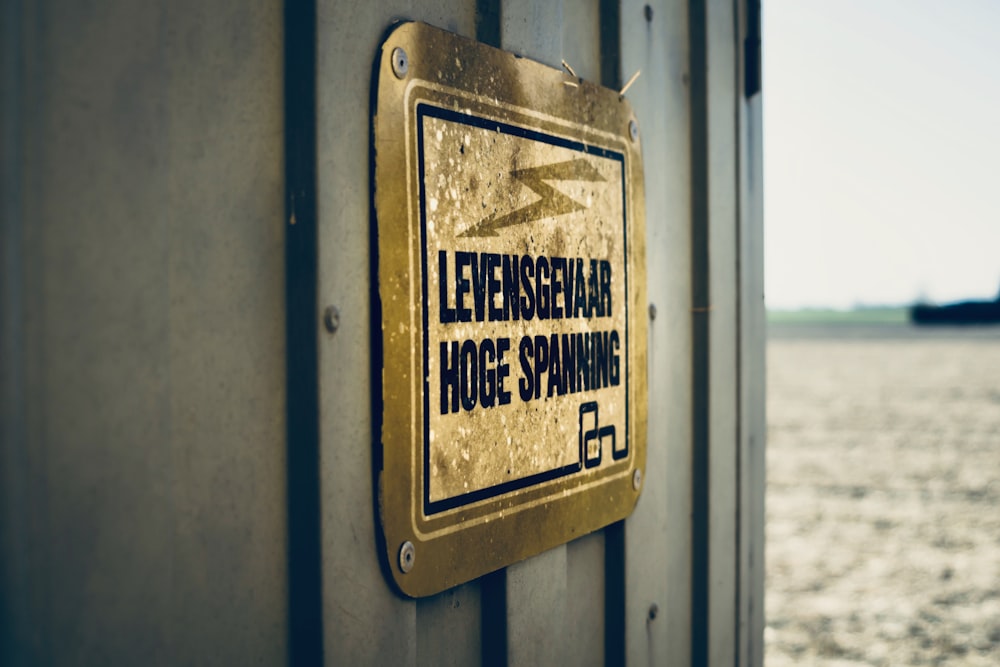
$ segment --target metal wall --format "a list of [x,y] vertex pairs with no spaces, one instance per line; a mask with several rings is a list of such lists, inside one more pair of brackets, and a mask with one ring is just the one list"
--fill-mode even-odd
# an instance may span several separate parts
[[3,665],[188,664],[280,664],[286,656],[285,472],[285,329],[283,244],[282,19],[280,2],[47,2],[4,2],[3,157],[3,386],[1,635]]
[[[761,664],[763,619],[763,318],[760,95],[747,95],[744,40],[753,33],[754,15],[742,1],[516,0],[317,1],[280,3],[92,2],[3,3],[3,159],[2,337],[3,405],[0,661],[6,664],[278,664],[324,658],[326,664]],[[641,70],[627,94],[641,125],[645,171],[649,321],[649,437],[643,492],[633,516],[616,525],[432,598],[411,601],[394,594],[380,569],[372,485],[370,134],[369,101],[372,64],[385,30],[398,18],[424,21],[559,67],[564,58],[580,76],[616,87]],[[330,305],[340,314],[333,334],[321,321]],[[300,198],[300,219],[285,213],[293,194]]]

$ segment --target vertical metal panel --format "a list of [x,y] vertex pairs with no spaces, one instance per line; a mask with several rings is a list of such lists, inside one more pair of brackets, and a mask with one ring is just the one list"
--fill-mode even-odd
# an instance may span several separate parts
[[450,31],[471,38],[476,38],[476,0],[412,0],[409,17]]
[[173,645],[206,662],[255,664],[282,663],[286,656],[285,478],[284,323],[282,110],[281,97],[282,62],[281,7],[278,2],[249,6],[235,0],[222,3],[173,2],[166,13],[166,48],[169,77],[166,108],[170,132],[162,141],[167,148],[168,274],[157,278],[169,286],[170,387],[171,491],[176,522],[171,567]]
[[369,95],[373,63],[380,40],[392,19],[406,17],[410,3],[340,2],[336,0],[321,0],[317,6],[318,297],[316,326],[322,326],[319,315],[327,304],[340,310],[340,325],[335,335],[323,334],[319,342],[320,455],[324,649],[327,664],[414,664],[416,655],[416,603],[399,598],[388,586],[380,570],[372,482],[372,411],[370,275]]
[[339,307],[342,322],[336,336],[322,338],[320,346],[321,465],[323,521],[325,651],[329,664],[355,663],[376,664],[467,664],[481,653],[479,587],[477,581],[419,603],[403,600],[392,591],[379,570],[371,477],[371,447],[378,434],[372,433],[370,396],[372,379],[369,375],[370,351],[369,289],[357,288],[370,285],[369,242],[368,121],[367,103],[372,65],[381,36],[395,18],[421,20],[471,37],[475,31],[475,2],[420,0],[388,7],[319,2],[318,113],[319,197],[319,311],[329,303]]
[[738,613],[741,629],[740,648],[741,664],[763,665],[764,599],[764,554],[766,415],[766,313],[764,303],[763,247],[763,208],[761,143],[762,135],[761,96],[743,102],[741,114],[741,301],[740,334],[741,415],[740,430],[740,584]]
[[[507,568],[506,580],[508,665],[554,664],[565,652],[566,562],[566,546],[560,546],[536,557]],[[501,47],[555,67],[559,67],[562,56],[562,3],[539,0],[503,0],[501,7]]]
[[571,66],[578,76],[589,81],[601,83],[600,0],[594,0],[563,0],[561,40],[562,48],[562,58]]
[[746,86],[739,105],[740,193],[740,444],[740,508],[739,513],[740,581],[738,614],[741,634],[738,650],[739,664],[763,665],[764,599],[764,564],[766,399],[766,314],[764,298],[762,108],[760,89],[760,4],[755,0],[739,4],[745,57],[742,64]]
[[707,382],[701,386],[707,394],[695,396],[695,401],[706,401],[708,421],[707,439],[694,445],[708,447],[704,480],[695,478],[695,484],[703,483],[706,502],[703,513],[696,512],[695,540],[704,539],[707,567],[702,601],[695,594],[693,611],[701,610],[706,621],[704,631],[693,633],[693,663],[698,664],[760,664],[762,631],[763,553],[763,359],[764,321],[759,185],[750,181],[760,173],[759,132],[744,117],[742,65],[743,3],[697,2],[698,18],[691,21],[692,40],[700,51],[696,73],[703,91],[703,98],[693,95],[696,133],[703,138],[693,146],[692,164],[702,188],[694,190],[695,201],[703,197],[704,207],[696,207],[695,225],[704,225],[708,253],[702,269],[709,296],[707,304]]
[[[690,640],[691,420],[691,357],[690,120],[688,89],[688,36],[687,3],[679,1],[646,2],[625,0],[621,8],[622,79],[641,69],[642,73],[628,92],[641,126],[647,199],[647,259],[650,302],[656,306],[656,318],[650,322],[649,351],[649,425],[647,464],[643,490],[637,508],[625,524],[626,638],[628,664],[688,664]],[[649,619],[653,604],[659,609],[655,619]],[[652,10],[650,20],[645,10],[647,3]]]
[[507,589],[508,665],[544,665],[559,664],[567,653],[566,610],[567,601],[566,546],[559,546],[531,559],[517,563],[507,568]]
[[531,58],[557,68],[561,67],[563,7],[561,3],[542,0],[502,0],[500,16],[501,22],[501,48]]
[[35,5],[24,17],[20,121],[23,252],[24,412],[23,463],[29,525],[23,544],[28,552],[28,663],[83,664],[280,664],[285,658],[284,381],[280,4],[176,3],[141,7],[125,2],[90,5],[52,1]]
[[[578,665],[595,665],[604,663],[605,651],[605,540],[603,531],[580,538],[566,545],[566,585],[564,641],[560,662]],[[581,78],[601,82],[600,0],[575,1],[564,0],[562,11],[562,57]]]
[[709,258],[709,349],[708,408],[710,417],[708,483],[709,500],[708,515],[708,665],[731,664],[736,660],[736,608],[739,553],[737,538],[738,496],[738,425],[739,369],[737,364],[739,275],[738,254],[739,233],[737,105],[742,81],[738,75],[735,3],[725,0],[708,0],[705,4],[705,22],[707,107],[705,120],[707,135],[705,163],[708,197],[707,217]]
[[417,600],[417,664],[428,667],[462,666],[479,664],[482,656],[481,586],[479,581],[474,581],[431,597]]
[[603,530],[573,541],[567,545],[567,562],[565,614],[565,652],[559,661],[565,664],[584,665],[605,665],[605,536]]
[[[432,667],[451,665],[458,666],[480,663],[482,652],[481,586],[479,581],[474,581],[441,594],[417,601],[417,664]],[[476,0],[414,0],[411,9],[411,17],[471,38],[476,37]]]
[[[164,128],[163,96],[143,89],[164,83],[162,44],[156,42],[158,11],[131,15],[133,37],[118,45],[121,61],[100,42],[125,20],[121,7],[93,14],[51,3],[25,16],[26,96],[24,185],[25,281],[27,472],[33,491],[30,505],[33,553],[30,577],[36,584],[32,613],[37,624],[33,660],[38,662],[95,661],[117,655],[127,660],[150,657],[169,645],[171,625],[148,622],[168,617],[168,583],[155,575],[170,561],[156,556],[170,553],[171,511],[168,501],[172,459],[169,447],[141,447],[131,461],[125,459],[133,443],[169,443],[169,304],[166,286],[168,236],[165,179],[135,179],[130,190],[105,200],[144,157],[147,164],[164,160],[167,147],[150,138],[134,143],[144,123]],[[112,81],[138,92],[135,108],[114,113]],[[124,612],[150,597],[147,620]],[[128,71],[142,55],[147,68],[142,78]],[[106,245],[108,238],[117,239],[119,253]],[[130,276],[127,284],[118,284],[117,275]],[[72,21],[59,20],[69,8]],[[59,324],[76,320],[72,329]],[[122,129],[111,134],[118,120]]]

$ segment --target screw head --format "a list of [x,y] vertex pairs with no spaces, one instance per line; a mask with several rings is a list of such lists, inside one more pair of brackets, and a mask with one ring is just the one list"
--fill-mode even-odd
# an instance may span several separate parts
[[657,315],[657,309],[655,304],[651,303],[649,305],[649,316],[651,320],[655,320],[655,319]]
[[651,621],[656,619],[658,615],[659,611],[658,604],[654,602],[650,606],[648,612],[648,617]]
[[406,77],[408,70],[408,57],[405,51],[400,46],[393,49],[391,56],[391,60],[393,72],[397,78],[402,79]]
[[629,133],[632,141],[637,141],[639,136],[639,129],[637,124],[635,120],[629,120]]
[[399,555],[399,565],[400,569],[403,573],[407,573],[411,571],[413,567],[415,559],[415,548],[412,542],[408,540],[401,544]]
[[642,472],[640,469],[636,469],[633,474],[632,480],[633,488],[637,491],[639,490],[642,484]]
[[339,327],[339,322],[340,318],[339,311],[336,307],[331,305],[324,310],[323,321],[325,327],[329,333],[334,333]]

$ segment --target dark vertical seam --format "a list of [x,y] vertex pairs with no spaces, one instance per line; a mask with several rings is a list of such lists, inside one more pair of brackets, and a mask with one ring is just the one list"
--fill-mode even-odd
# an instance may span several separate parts
[[[625,525],[623,521],[612,524],[605,529],[604,608],[604,663],[609,667],[626,664],[626,598]],[[599,29],[600,81],[603,86],[617,90],[621,88],[621,0],[599,0]]]
[[708,666],[709,628],[709,525],[710,517],[709,450],[710,418],[709,410],[710,332],[709,182],[707,69],[706,12],[704,0],[691,0],[689,7],[691,119],[692,218],[691,222],[692,262],[692,549],[691,614],[691,662],[694,667]]
[[319,465],[317,268],[316,163],[316,0],[286,0],[284,10],[284,68],[286,203],[285,229],[287,417],[288,627],[288,655],[290,665],[317,665],[323,662]]
[[626,632],[625,549],[625,525],[623,520],[609,525],[605,530],[605,585],[604,618],[605,629],[604,664],[610,667],[625,664],[626,656],[625,638]]
[[[505,568],[483,576],[480,580],[481,610],[481,662],[484,667],[505,667],[508,663],[507,581]],[[477,41],[500,49],[501,44],[502,6],[500,0],[476,0],[476,9],[475,24]]]
[[760,0],[746,0],[747,12],[746,31],[744,41],[744,95],[748,100],[761,91],[762,85],[762,47],[760,23]]
[[621,0],[599,0],[599,13],[600,29],[599,33],[600,47],[600,76],[602,85],[618,91],[622,86],[621,61]]
[[500,569],[481,578],[481,644],[482,654],[481,659],[483,667],[506,667],[508,660],[507,593],[506,569]]
[[[508,627],[507,574],[506,569],[500,569],[481,578],[481,660],[483,667],[505,667],[508,663],[508,650],[509,632]],[[476,0],[476,37],[478,41],[500,49],[502,42],[502,0]]]
[[5,591],[0,597],[0,663],[15,666],[33,664],[40,656],[32,656],[28,633],[31,622],[29,599],[29,568],[31,544],[28,526],[30,507],[26,490],[30,473],[27,453],[25,379],[24,290],[22,186],[23,141],[22,108],[23,27],[21,2],[14,0],[3,4],[3,44],[0,56],[0,87],[3,91],[3,109],[0,113],[0,202],[3,212],[0,222],[0,383],[0,483],[0,589]]
[[497,48],[501,46],[501,5],[500,0],[476,0],[476,12],[475,17],[476,39],[481,42]]

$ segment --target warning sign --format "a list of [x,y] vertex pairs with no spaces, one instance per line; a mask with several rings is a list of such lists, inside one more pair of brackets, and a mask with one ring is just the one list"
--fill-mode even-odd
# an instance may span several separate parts
[[379,59],[374,127],[375,178],[373,183],[378,247],[378,325],[382,332],[379,441],[375,454],[380,514],[388,568],[401,592],[416,596],[435,593],[626,517],[637,500],[645,457],[645,277],[641,163],[635,118],[618,94],[531,61],[419,24],[404,24],[388,36]]

